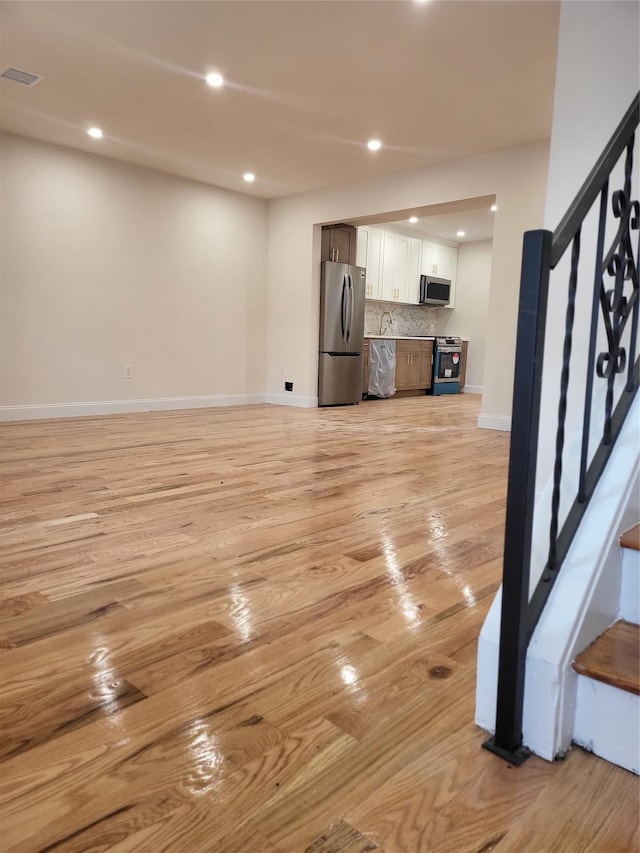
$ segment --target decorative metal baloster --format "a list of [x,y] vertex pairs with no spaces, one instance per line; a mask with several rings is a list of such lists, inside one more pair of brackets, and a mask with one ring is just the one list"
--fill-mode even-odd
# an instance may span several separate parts
[[[615,376],[623,372],[628,365],[626,389],[631,390],[637,343],[638,313],[638,253],[640,249],[640,239],[634,253],[632,242],[632,231],[639,231],[640,205],[638,199],[631,201],[634,139],[632,135],[626,149],[624,188],[613,193],[611,199],[613,215],[619,222],[617,232],[611,245],[602,262],[600,289],[600,305],[607,337],[608,349],[598,355],[596,369],[598,377],[607,380],[603,441],[607,445],[611,439],[611,425]],[[625,327],[632,316],[631,336],[628,354],[622,343]],[[608,288],[604,277],[613,278],[612,286]],[[625,282],[631,282],[630,292],[625,292]]]

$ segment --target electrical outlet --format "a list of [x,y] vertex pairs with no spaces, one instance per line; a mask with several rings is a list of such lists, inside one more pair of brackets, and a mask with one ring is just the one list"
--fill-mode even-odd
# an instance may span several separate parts
[[284,385],[285,391],[293,392],[293,382],[289,381],[285,381]]
[[132,366],[129,364],[125,364],[124,367],[124,378],[132,378]]

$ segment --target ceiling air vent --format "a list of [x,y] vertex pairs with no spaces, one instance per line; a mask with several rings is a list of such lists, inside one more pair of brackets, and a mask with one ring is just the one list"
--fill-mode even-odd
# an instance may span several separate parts
[[4,78],[29,87],[33,87],[39,83],[45,78],[42,76],[10,66],[5,66],[0,72],[0,77]]

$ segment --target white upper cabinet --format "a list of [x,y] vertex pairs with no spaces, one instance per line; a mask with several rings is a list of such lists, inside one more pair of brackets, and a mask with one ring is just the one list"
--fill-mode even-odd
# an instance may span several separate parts
[[426,275],[433,275],[433,246],[425,241],[422,241],[422,249],[420,273]]
[[407,271],[409,262],[410,236],[384,230],[381,299],[385,301],[407,303]]
[[410,241],[409,256],[406,279],[406,302],[413,304],[419,304],[419,286],[422,263],[422,254],[423,240],[412,237]]
[[394,264],[395,234],[385,231],[383,241],[382,273],[381,282],[381,299],[388,301],[397,301],[395,293],[394,276]]
[[356,260],[356,266],[366,267],[366,278],[365,297],[369,299],[382,299],[382,262],[384,233],[383,229],[373,226],[359,226],[358,230]]
[[457,249],[442,245],[431,244],[432,252],[432,265],[431,274],[437,277],[451,280],[455,280],[457,264]]
[[368,266],[368,247],[370,232],[370,226],[361,226],[357,228],[356,255],[356,266],[367,268]]
[[453,308],[455,304],[457,262],[458,250],[452,247],[425,241],[423,244],[423,252],[422,273],[440,278],[451,280],[451,297],[447,308]]
[[394,249],[393,278],[394,290],[395,294],[394,299],[400,302],[408,302],[407,287],[407,271],[409,263],[411,237],[399,234],[395,238],[396,244]]
[[368,270],[367,279],[370,289],[369,298],[381,300],[384,233],[381,228],[371,227],[369,239]]
[[366,267],[366,298],[410,304],[419,304],[419,291],[420,275],[424,274],[452,280],[452,300],[449,307],[453,307],[457,261],[457,249],[377,226],[359,226],[358,231],[356,265]]

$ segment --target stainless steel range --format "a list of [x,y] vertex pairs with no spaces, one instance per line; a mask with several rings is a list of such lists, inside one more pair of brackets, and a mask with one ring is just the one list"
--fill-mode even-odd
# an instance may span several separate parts
[[434,344],[432,390],[434,396],[459,393],[460,389],[460,373],[462,362],[462,340],[458,337],[443,337],[435,337]]

